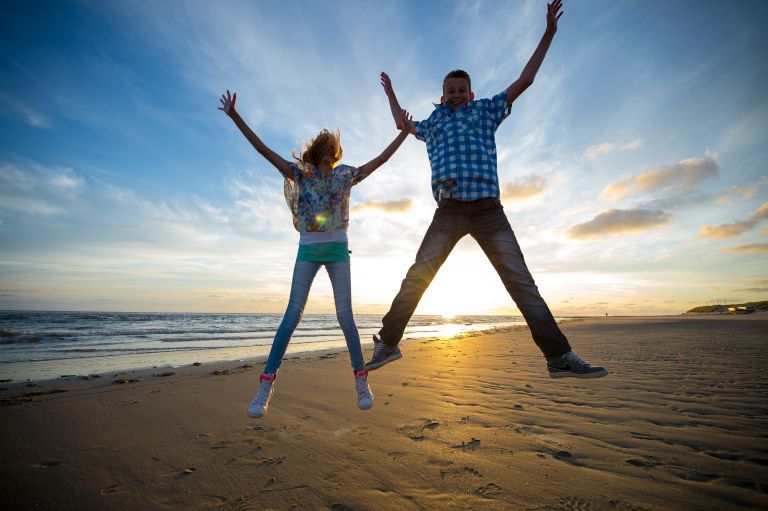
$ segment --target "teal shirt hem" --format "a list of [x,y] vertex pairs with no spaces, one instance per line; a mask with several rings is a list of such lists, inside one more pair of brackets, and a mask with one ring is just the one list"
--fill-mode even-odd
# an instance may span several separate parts
[[348,242],[332,242],[328,243],[306,244],[299,244],[297,257],[297,261],[305,261],[322,263],[331,262],[350,262],[350,253],[348,249]]

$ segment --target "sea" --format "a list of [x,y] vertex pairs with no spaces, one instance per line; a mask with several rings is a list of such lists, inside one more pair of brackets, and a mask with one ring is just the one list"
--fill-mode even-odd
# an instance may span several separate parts
[[[157,367],[178,367],[195,363],[264,359],[268,354],[283,314],[243,313],[176,313],[0,311],[0,378],[3,382],[48,380],[62,377],[83,376]],[[484,316],[480,315],[445,317],[441,316],[417,315],[408,323],[403,339],[455,336],[467,332],[489,330],[524,324],[523,318],[518,316]],[[347,347],[335,314],[305,314],[293,335],[286,355]],[[364,349],[372,345],[372,336],[381,328],[381,316],[363,314],[354,315]]]

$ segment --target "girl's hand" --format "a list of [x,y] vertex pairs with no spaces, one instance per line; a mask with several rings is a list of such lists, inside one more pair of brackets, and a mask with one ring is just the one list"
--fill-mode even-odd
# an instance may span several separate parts
[[217,107],[229,116],[232,117],[236,114],[235,106],[236,100],[236,92],[232,95],[230,95],[230,91],[227,89],[226,94],[221,96],[220,100],[222,107]]
[[412,116],[404,109],[402,109],[401,112],[402,131],[406,131],[410,133],[415,133],[415,125],[412,120]]
[[564,12],[561,11],[562,5],[562,0],[554,0],[551,4],[547,4],[547,30],[557,30],[557,22]]

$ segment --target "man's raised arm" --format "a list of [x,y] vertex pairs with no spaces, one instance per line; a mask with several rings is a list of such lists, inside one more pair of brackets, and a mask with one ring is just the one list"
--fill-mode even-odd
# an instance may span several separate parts
[[523,70],[519,78],[507,88],[507,108],[532,84],[537,73],[544,59],[554,36],[557,30],[557,22],[562,14],[562,0],[554,0],[551,4],[547,4],[547,27],[543,36],[539,44]]
[[[386,73],[382,72],[380,77],[381,79],[381,84],[388,98],[391,111],[394,120],[397,128],[401,130],[403,129],[403,110],[400,106],[392,86],[390,78]],[[415,127],[411,127],[409,131],[411,134],[415,134]]]

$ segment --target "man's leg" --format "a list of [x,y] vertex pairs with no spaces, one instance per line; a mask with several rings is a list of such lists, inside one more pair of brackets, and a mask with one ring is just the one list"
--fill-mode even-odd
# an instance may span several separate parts
[[572,350],[568,340],[560,330],[552,314],[542,297],[528,269],[516,238],[500,204],[496,207],[476,214],[471,219],[470,233],[476,239],[496,270],[507,290],[528,324],[535,342],[544,355],[548,360],[562,355]]
[[423,294],[446,259],[460,238],[466,234],[462,215],[457,211],[447,208],[438,208],[417,253],[414,264],[410,267],[392,304],[389,311],[384,317],[382,321],[383,326],[379,333],[380,339],[390,346],[395,346],[399,343],[408,322],[412,316]]
[[499,202],[495,208],[480,212],[470,218],[470,233],[476,239],[496,270],[510,295],[523,315],[531,331],[533,339],[548,361],[548,369],[551,377],[570,376],[584,378],[604,376],[608,373],[604,368],[590,365],[574,354],[567,339],[558,326],[551,312],[539,292],[525,262],[523,255],[501,205]]
[[373,370],[390,361],[401,357],[397,346],[401,339],[406,326],[417,306],[423,294],[446,259],[460,238],[467,234],[467,225],[460,204],[449,204],[437,210],[420,246],[414,264],[410,267],[388,312],[383,318],[379,338],[374,337],[375,344],[373,357],[366,365],[366,369]]

